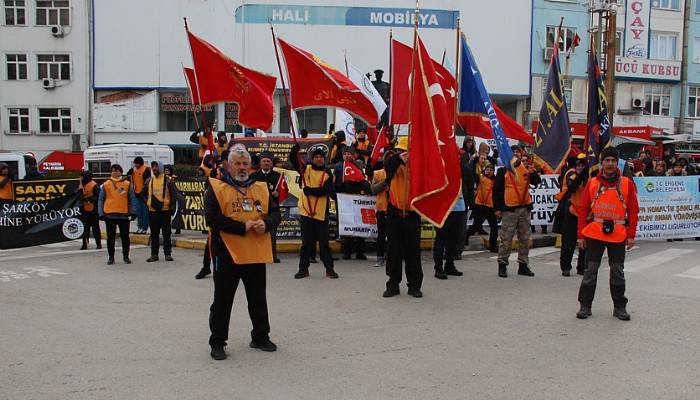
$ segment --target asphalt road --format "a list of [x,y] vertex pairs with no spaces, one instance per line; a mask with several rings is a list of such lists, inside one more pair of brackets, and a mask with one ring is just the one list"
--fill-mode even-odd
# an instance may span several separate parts
[[312,266],[310,279],[293,280],[297,259],[289,254],[282,263],[268,267],[268,297],[273,340],[280,346],[277,353],[265,353],[248,348],[250,326],[243,291],[239,291],[234,304],[227,361],[211,361],[208,352],[208,309],[212,296],[212,279],[193,280],[201,264],[200,251],[174,249],[175,262],[145,263],[149,251],[143,247],[132,250],[133,265],[105,266],[105,251],[78,252],[78,244],[69,243],[0,252],[0,399],[533,399],[700,399],[700,242],[643,242],[628,255],[627,268],[630,322],[614,320],[606,277],[601,275],[592,318],[582,321],[575,318],[579,277],[561,277],[558,268],[558,250],[551,248],[534,249],[531,262],[536,278],[518,277],[498,278],[492,253],[468,253],[458,266],[466,275],[441,282],[432,277],[432,264],[424,252],[424,299],[415,299],[404,294],[387,300],[381,297],[385,279],[384,271],[371,267],[371,262],[349,261],[337,262],[338,280],[326,280],[319,264]]

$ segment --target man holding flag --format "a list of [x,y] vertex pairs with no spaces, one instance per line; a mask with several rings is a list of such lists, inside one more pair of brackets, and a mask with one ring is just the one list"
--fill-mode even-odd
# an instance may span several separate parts
[[588,67],[588,130],[584,144],[584,151],[587,152],[589,169],[592,176],[596,174],[599,168],[599,156],[602,150],[611,145],[611,129],[607,101],[603,84],[603,76],[599,66],[595,49],[595,43],[591,40],[591,50],[589,54]]
[[[342,150],[343,161],[336,164],[334,172],[335,176],[335,189],[336,193],[342,193],[366,195],[371,193],[370,186],[361,169],[356,163],[360,161],[355,161],[356,151],[354,146],[345,146]],[[368,259],[364,253],[365,243],[364,238],[347,236],[342,238],[343,258],[346,260],[351,259],[352,252],[355,251],[357,261]]]

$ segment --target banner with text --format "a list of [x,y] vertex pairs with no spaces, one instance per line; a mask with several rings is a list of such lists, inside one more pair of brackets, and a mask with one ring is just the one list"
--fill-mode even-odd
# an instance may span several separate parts
[[368,196],[337,193],[339,232],[339,236],[352,236],[366,238],[376,238],[378,234],[376,215],[376,196]]
[[648,48],[649,44],[651,5],[651,0],[627,0],[625,8],[625,20],[624,57],[647,59],[649,56]]
[[554,214],[558,206],[558,202],[554,197],[560,190],[560,186],[558,181],[559,175],[541,175],[542,182],[535,188],[530,188],[530,194],[533,200],[533,209],[531,212],[531,225],[551,225],[553,222]]
[[700,237],[700,176],[686,176],[684,177],[642,177],[634,179],[637,188],[640,210],[636,239],[664,239]]

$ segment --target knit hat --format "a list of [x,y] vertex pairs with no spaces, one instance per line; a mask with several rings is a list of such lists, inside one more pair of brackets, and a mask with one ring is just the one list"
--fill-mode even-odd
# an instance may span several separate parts
[[606,147],[601,151],[600,155],[600,159],[601,161],[608,157],[614,157],[616,160],[619,159],[619,154],[618,150],[614,147]]

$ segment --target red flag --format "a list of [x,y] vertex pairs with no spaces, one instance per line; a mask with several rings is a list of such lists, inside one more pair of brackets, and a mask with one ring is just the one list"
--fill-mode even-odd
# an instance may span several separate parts
[[359,182],[365,179],[364,175],[360,169],[355,163],[351,162],[343,161],[343,181],[354,182]]
[[289,191],[284,174],[280,174],[280,177],[278,181],[274,190],[278,192],[278,204],[282,204],[286,199],[288,197]]
[[367,138],[370,143],[372,143],[376,142],[378,135],[376,126],[371,125],[366,127]]
[[[489,139],[493,138],[492,130],[489,119],[486,115],[478,113],[471,113],[469,114],[462,114],[458,116],[458,122],[468,135]],[[507,138],[527,143],[534,144],[534,140],[533,136],[507,114],[500,109],[495,103],[492,103],[497,116],[503,130]]]
[[386,126],[383,126],[379,134],[374,145],[373,150],[370,157],[370,163],[373,167],[376,164],[379,158],[384,156],[384,153],[389,143],[388,137],[386,133]]
[[[193,106],[201,106],[199,100],[200,96],[194,70],[192,68],[184,67],[183,68],[185,75],[186,81],[190,94],[190,98]],[[213,134],[211,129],[206,129],[205,136],[207,140],[207,146],[209,153],[214,159],[217,156],[215,147],[214,142]],[[197,118],[196,113],[194,118]]]
[[245,67],[233,61],[214,46],[187,31],[194,65],[196,87],[198,91],[198,103],[203,105],[222,102],[235,102],[239,104],[239,121],[247,127],[264,130],[269,130],[273,122],[273,101],[272,97],[276,86],[276,78]]
[[289,79],[292,108],[316,106],[338,107],[353,113],[370,125],[378,123],[380,117],[372,103],[352,81],[339,71],[311,53],[278,39],[284,58]]
[[451,115],[448,115],[447,102],[441,85],[433,64],[422,42],[418,37],[414,69],[412,73],[413,81],[410,142],[409,147],[409,192],[413,209],[434,225],[441,227],[458,198],[461,187],[461,175],[458,149],[455,141]]

